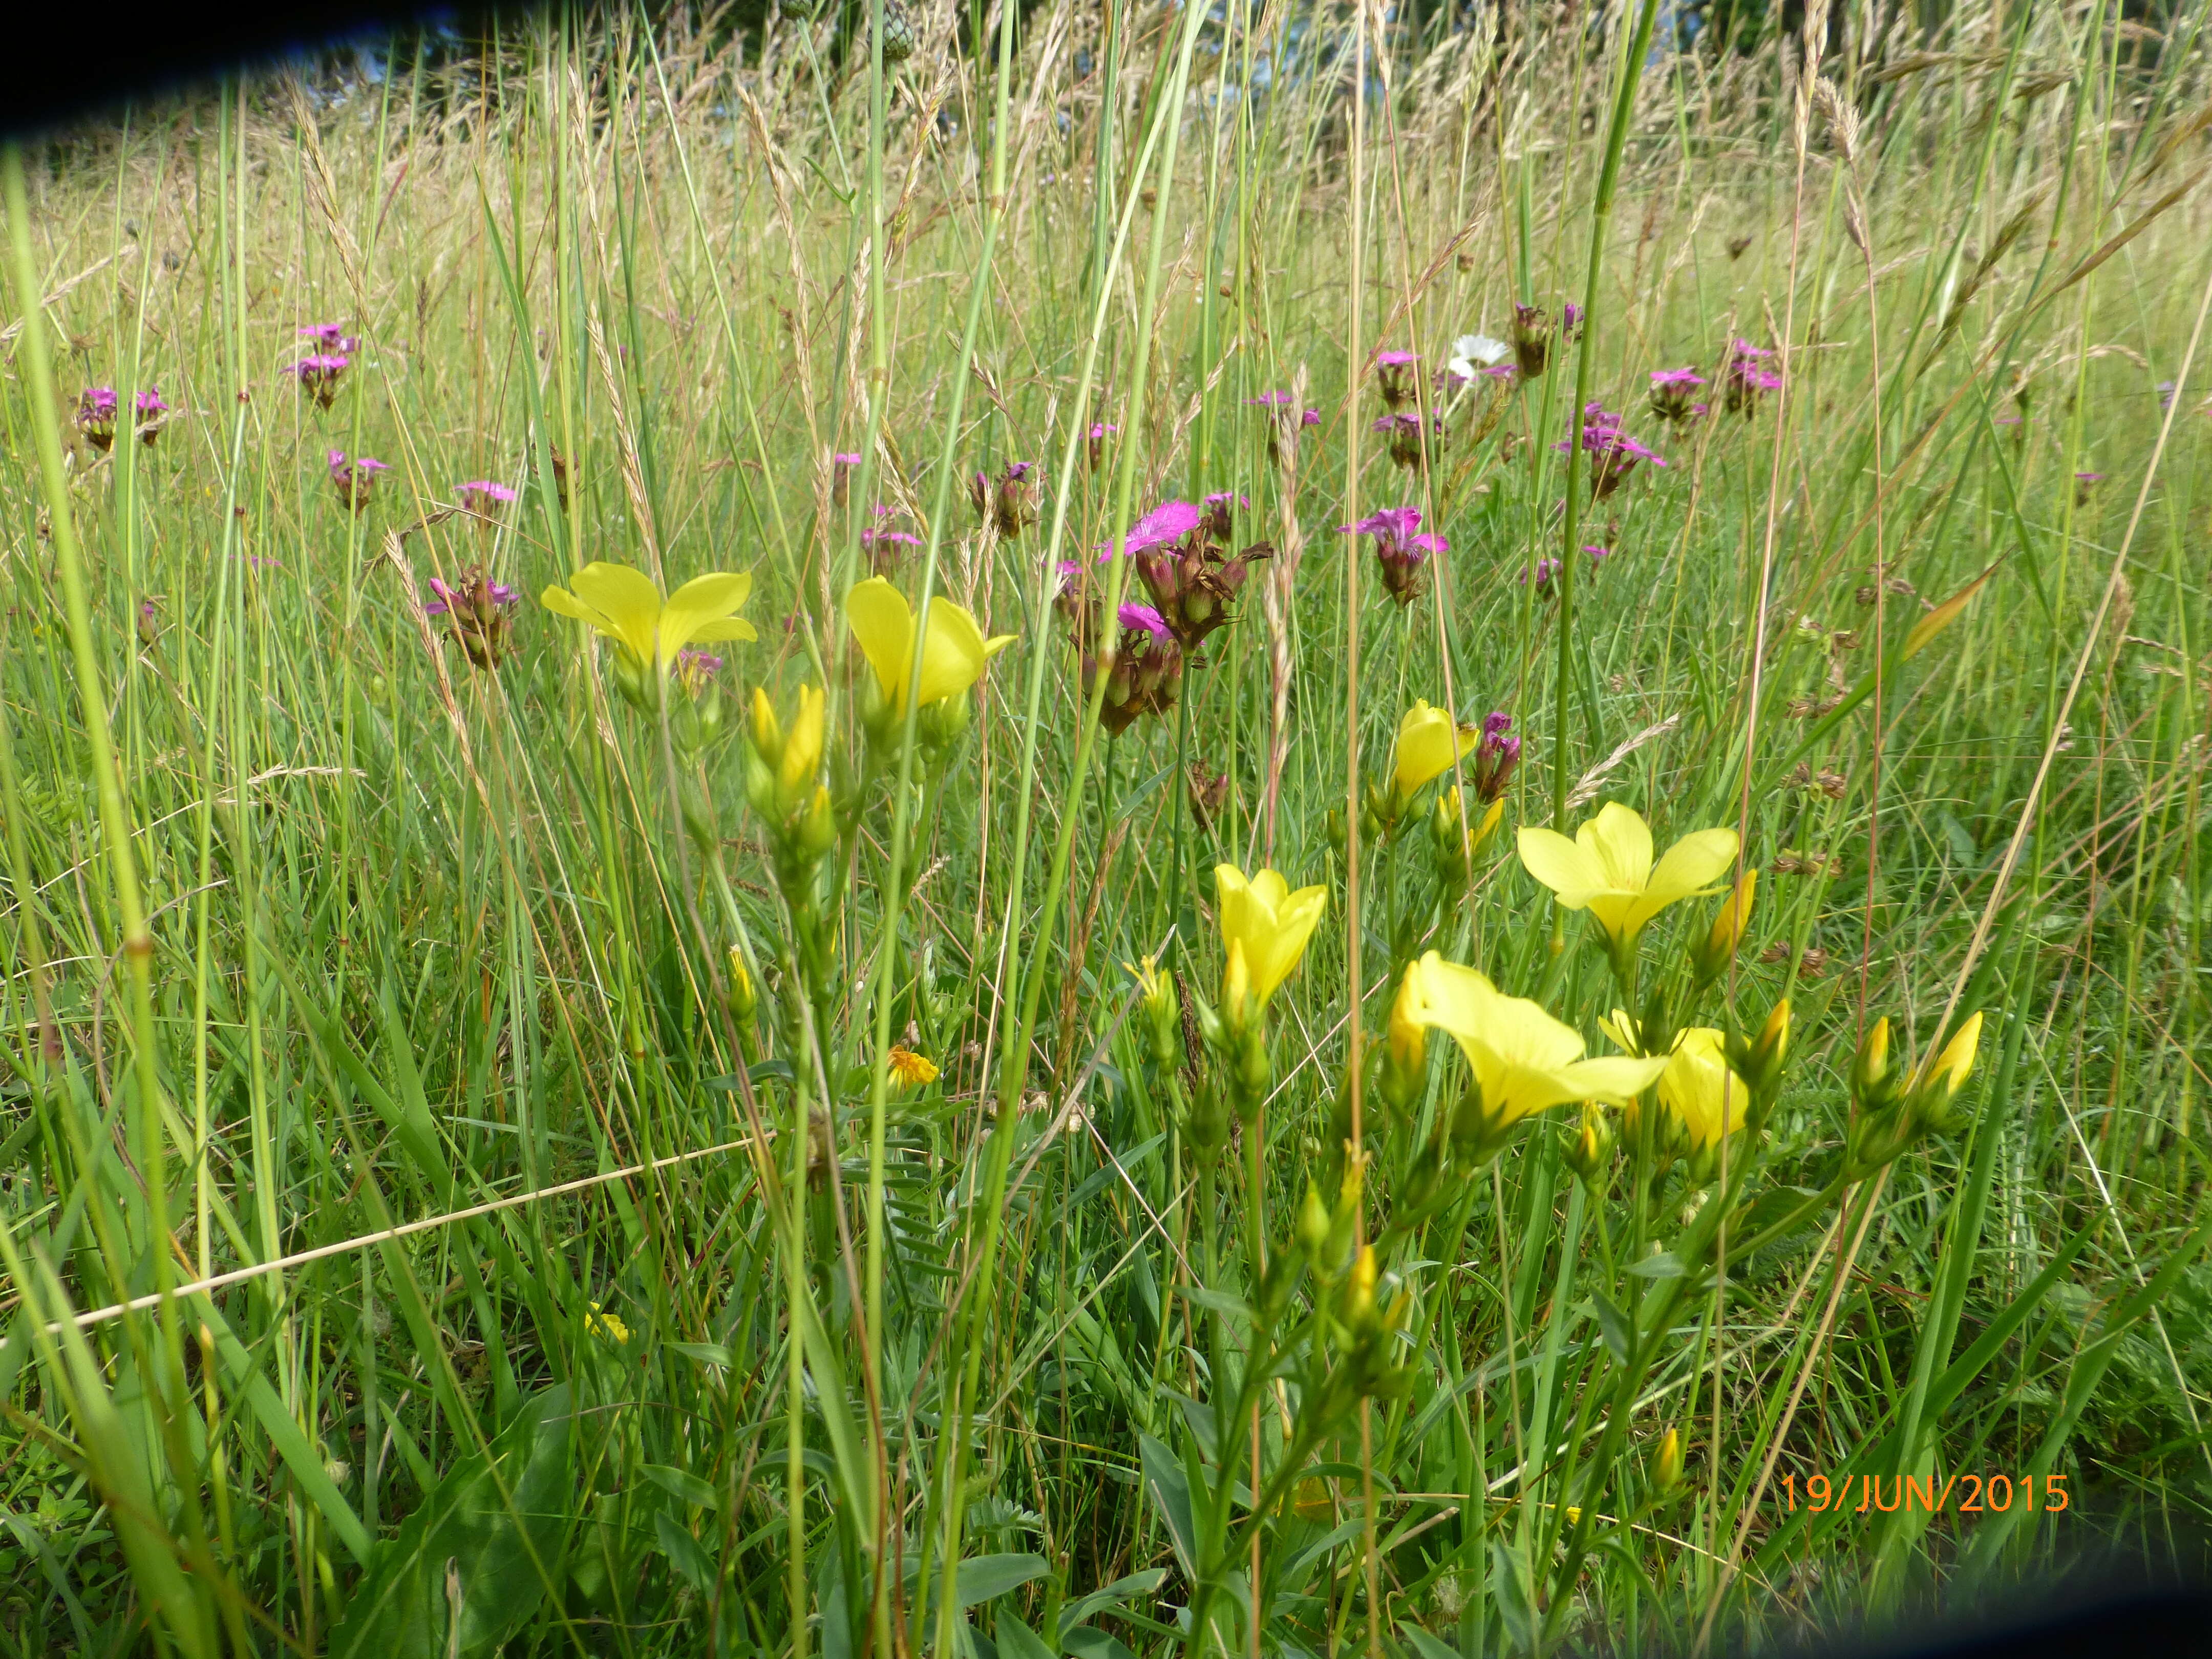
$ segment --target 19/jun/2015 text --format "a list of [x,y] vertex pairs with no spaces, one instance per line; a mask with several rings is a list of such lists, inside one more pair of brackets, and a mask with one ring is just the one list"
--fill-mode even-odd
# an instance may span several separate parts
[[2047,1474],[2039,1478],[2029,1474],[2014,1478],[2001,1473],[1954,1474],[1938,1484],[1936,1477],[1812,1474],[1802,1482],[1795,1474],[1785,1474],[1782,1482],[1787,1508],[1793,1512],[1802,1506],[1814,1512],[1848,1510],[1863,1513],[1916,1509],[1929,1513],[2003,1513],[2017,1504],[2057,1515],[2067,1510],[2069,1501],[2064,1474]]

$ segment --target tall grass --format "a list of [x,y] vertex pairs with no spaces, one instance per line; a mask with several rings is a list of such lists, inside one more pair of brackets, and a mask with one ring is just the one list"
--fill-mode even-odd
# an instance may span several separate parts
[[[867,23],[532,22],[470,57],[376,52],[124,113],[10,156],[0,764],[6,853],[0,1634],[15,1651],[471,1653],[1441,1654],[1750,1643],[1974,1599],[2117,1537],[2171,1559],[2212,1499],[2212,1285],[2203,1188],[2207,145],[2200,14],[2157,33],[2106,5],[1960,10],[1941,24],[1822,8],[1753,53],[1678,52],[1659,8],[1482,13],[1462,32],[1303,5],[969,13],[872,0]],[[1392,1019],[1431,951],[1540,1005],[1601,1054],[1692,1024],[1725,1035],[1753,1123],[1698,1149],[1662,1097],[1502,1123],[1444,1030]],[[1225,494],[1224,551],[1268,544],[1164,710],[1139,714],[1100,657],[1139,574],[1095,555],[1159,501]],[[1659,840],[1732,830],[1735,866],[1620,951],[1531,877],[1516,832],[1583,824],[1607,802],[1637,809]],[[753,578],[727,667],[640,695],[612,649],[538,603],[590,562]],[[844,596],[876,567],[1017,640],[954,704],[898,706],[853,646]],[[1327,914],[1263,1014],[1225,990],[1220,863],[1324,889]],[[1501,789],[1493,745],[1400,800],[1389,783],[1401,716],[1418,698],[1523,740]],[[805,685],[826,691],[826,848],[766,791]],[[1978,1012],[1980,1056],[1951,1111],[1899,1115],[1896,1089]],[[1403,504],[1449,541],[1409,579],[1336,526]],[[1541,374],[1439,376],[1466,333],[1532,350],[1549,318]],[[358,338],[326,407],[288,369],[325,323]],[[1627,474],[1574,410],[1593,402],[1664,457]],[[1692,365],[1706,412],[1672,423],[1649,406],[1650,373]],[[1689,960],[1747,871],[1758,894],[1733,955]],[[1416,351],[1401,430],[1376,431],[1387,351]],[[436,604],[477,570],[523,597],[477,613]],[[327,454],[390,462],[355,511]],[[1750,1044],[1787,1002],[1787,1066]],[[112,433],[77,398],[119,392]]]

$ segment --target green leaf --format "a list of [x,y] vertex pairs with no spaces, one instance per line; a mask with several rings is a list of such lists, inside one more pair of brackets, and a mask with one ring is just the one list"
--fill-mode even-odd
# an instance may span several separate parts
[[1617,1363],[1625,1366],[1628,1364],[1630,1351],[1630,1329],[1626,1316],[1601,1292],[1592,1290],[1591,1300],[1605,1344]]
[[1067,1632],[1063,1641],[1064,1651],[1080,1659],[1135,1659],[1129,1649],[1108,1633],[1090,1626],[1081,1626]]
[[726,1370],[733,1368],[733,1358],[727,1346],[719,1344],[701,1344],[671,1342],[667,1346],[672,1349],[704,1365]]
[[641,1470],[648,1480],[684,1504],[696,1507],[713,1508],[716,1502],[715,1489],[704,1480],[689,1472],[662,1465],[644,1464]]
[[1063,1640],[1066,1631],[1106,1608],[1121,1607],[1132,1596],[1155,1592],[1168,1577],[1164,1568],[1151,1568],[1134,1572],[1071,1601],[1062,1610],[1059,1624]]
[[672,1516],[664,1511],[654,1515],[655,1534],[661,1549],[678,1574],[702,1597],[712,1595],[715,1580],[715,1567],[697,1540]]
[[1626,1268],[1627,1273],[1637,1277],[1653,1279],[1681,1278],[1686,1270],[1680,1258],[1672,1252],[1662,1252],[1632,1263]]
[[566,1384],[534,1395],[485,1450],[463,1457],[452,1467],[393,1538],[380,1541],[328,1648],[331,1659],[434,1659],[490,1653],[520,1629],[543,1601],[575,1497],[570,1474],[571,1403]]
[[1408,1624],[1398,1626],[1398,1633],[1407,1640],[1413,1649],[1417,1659],[1463,1659],[1458,1650],[1415,1626]]
[[963,1559],[959,1565],[957,1582],[957,1602],[963,1609],[997,1599],[1015,1589],[1049,1572],[1049,1564],[1042,1556],[1024,1553],[987,1555]]
[[1187,1576],[1195,1573],[1196,1539],[1188,1480],[1174,1452],[1153,1436],[1139,1434],[1140,1457],[1145,1474],[1169,1528],[1172,1542]]
[[1046,1644],[1041,1637],[1010,1610],[1002,1610],[997,1615],[995,1624],[997,1644],[1002,1659],[1058,1659],[1054,1650]]

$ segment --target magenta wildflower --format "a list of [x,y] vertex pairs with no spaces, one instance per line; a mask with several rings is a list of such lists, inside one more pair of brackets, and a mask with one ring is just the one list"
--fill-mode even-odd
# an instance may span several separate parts
[[310,355],[287,366],[284,372],[296,376],[302,391],[313,397],[320,408],[327,411],[332,405],[341,380],[350,362],[349,355],[342,351]]
[[1581,331],[1583,318],[1583,307],[1572,301],[1567,301],[1562,306],[1561,336],[1563,343],[1571,343],[1576,340]]
[[422,605],[425,615],[448,617],[448,627],[476,667],[486,670],[496,670],[507,648],[512,620],[508,613],[521,598],[517,588],[492,580],[480,567],[471,567],[453,584],[434,576],[428,584],[434,598]]
[[1376,554],[1385,589],[1401,607],[1409,605],[1427,586],[1431,558],[1449,550],[1449,542],[1440,535],[1418,532],[1422,519],[1419,510],[1409,506],[1379,510],[1354,525],[1338,526],[1340,533],[1374,536]]
[[[1395,464],[1406,468],[1419,468],[1426,459],[1427,447],[1424,441],[1424,424],[1418,411],[1405,410],[1379,417],[1373,424],[1373,430],[1387,437],[1389,453]],[[1437,438],[1440,441],[1444,429],[1442,411],[1434,411],[1431,417]]]
[[73,420],[79,431],[94,447],[105,453],[112,447],[119,404],[118,396],[112,387],[87,388],[82,394]]
[[1729,413],[1742,413],[1747,417],[1754,411],[1759,397],[1765,392],[1779,389],[1783,384],[1782,374],[1765,367],[1765,361],[1775,355],[1771,349],[1757,347],[1740,337],[1732,342],[1723,374]]
[[1103,466],[1106,438],[1119,431],[1118,425],[1095,420],[1089,427],[1086,436],[1086,460],[1089,469],[1095,473]]
[[981,518],[994,526],[1000,536],[1010,539],[1019,536],[1024,527],[1036,521],[1035,484],[1030,477],[1036,464],[1018,460],[1006,465],[995,482],[985,472],[978,470],[969,480],[969,496]]
[[1380,352],[1375,359],[1378,388],[1388,408],[1395,411],[1413,400],[1414,393],[1413,368],[1419,362],[1417,354],[1404,349]]
[[1226,543],[1232,532],[1232,501],[1235,511],[1250,512],[1250,501],[1248,495],[1224,491],[1208,495],[1205,499],[1205,523],[1209,533],[1216,540]]
[[1310,427],[1318,426],[1321,422],[1321,411],[1316,408],[1307,408],[1303,411],[1299,424],[1303,427]]
[[2104,481],[2106,475],[2095,471],[2077,471],[2075,475],[2075,498],[2076,506],[2084,505],[2094,493],[2095,486]]
[[1680,425],[1705,414],[1706,406],[1692,401],[1694,388],[1708,384],[1694,368],[1686,368],[1650,372],[1650,404],[1652,412],[1661,419]]
[[2156,389],[2161,410],[2166,410],[2171,409],[2176,392],[2176,382],[2168,380],[2158,383]]
[[[1119,606],[1116,620],[1123,629],[1107,675],[1101,702],[1101,721],[1109,733],[1118,735],[1143,714],[1164,715],[1176,704],[1185,665],[1184,652],[1164,617],[1153,607],[1131,602]],[[1086,696],[1096,688],[1101,665],[1096,653],[1085,646],[1081,659],[1082,686]]]
[[862,457],[859,453],[833,452],[830,458],[831,464],[831,492],[833,502],[838,507],[845,507],[848,499],[849,482],[852,474],[861,465]]
[[[1135,521],[1121,544],[1121,552],[1132,556],[1179,541],[1204,520],[1206,514],[1198,506],[1182,501],[1170,501],[1159,504]],[[1109,547],[1099,562],[1109,562],[1114,554]]]
[[376,474],[389,469],[387,464],[365,455],[349,461],[342,451],[332,449],[327,453],[327,469],[343,503],[357,514],[367,507],[373,495]]
[[1498,799],[1522,755],[1522,739],[1509,734],[1513,717],[1501,711],[1492,711],[1482,722],[1482,736],[1474,754],[1472,781],[1479,799],[1487,805]]
[[296,331],[298,338],[318,342],[329,353],[350,356],[358,350],[360,342],[357,337],[345,335],[341,323],[326,323],[301,327]]
[[512,488],[495,481],[479,480],[464,483],[456,486],[456,493],[464,509],[487,521],[495,519],[497,507],[513,503],[517,498],[517,492]]
[[[1656,453],[1621,430],[1621,416],[1593,402],[1585,406],[1580,445],[1591,457],[1591,488],[1594,497],[1601,500],[1610,496],[1641,462],[1663,468],[1668,464]],[[1556,452],[1565,453],[1570,446],[1564,439],[1553,445]]]
[[[1548,597],[1552,590],[1553,579],[1562,568],[1562,562],[1557,556],[1545,556],[1538,560],[1534,568],[1536,592],[1540,595]],[[1522,585],[1527,585],[1529,580],[1530,571],[1525,568],[1519,578]]]
[[1150,635],[1154,642],[1164,644],[1172,641],[1173,633],[1167,622],[1157,609],[1141,603],[1124,602],[1117,609],[1117,620],[1125,629],[1140,630]]
[[1287,408],[1294,403],[1293,393],[1284,390],[1272,390],[1261,393],[1257,397],[1244,400],[1247,406],[1257,406],[1269,409]]
[[676,678],[684,690],[695,698],[706,690],[713,678],[723,669],[726,659],[722,656],[696,647],[687,647],[679,653],[676,666]]

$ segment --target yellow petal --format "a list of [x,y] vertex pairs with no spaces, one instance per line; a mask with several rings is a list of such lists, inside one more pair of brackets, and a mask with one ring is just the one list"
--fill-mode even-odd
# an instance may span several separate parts
[[1638,901],[1632,906],[1626,925],[1629,931],[1637,931],[1666,907],[1686,896],[1717,890],[1717,884],[1735,862],[1739,840],[1734,830],[1718,828],[1696,831],[1677,842],[1650,872],[1649,882]]
[[1255,963],[1255,989],[1258,1000],[1264,1005],[1300,963],[1310,938],[1326,908],[1326,889],[1316,884],[1291,894],[1274,915],[1271,938],[1267,940],[1263,963]]
[[673,662],[683,649],[703,636],[703,629],[727,620],[749,595],[752,581],[750,574],[716,572],[695,578],[672,593],[660,612],[659,628],[659,659],[663,669]]
[[727,640],[746,641],[756,641],[758,636],[753,625],[742,617],[732,617],[703,624],[691,635],[690,642],[694,646]]
[[558,614],[597,626],[600,621],[599,613],[583,604],[566,590],[557,586],[550,586],[541,592],[541,605]]
[[987,659],[993,658],[1018,640],[1018,635],[1011,634],[1002,635],[992,636],[984,641],[983,654]]
[[925,634],[917,702],[923,706],[965,692],[981,678],[987,658],[982,634],[970,611],[942,599],[933,599]]
[[620,639],[641,665],[654,661],[654,638],[661,609],[660,592],[647,574],[631,568],[596,561],[575,573],[571,580],[572,592],[585,605],[597,611],[604,620],[592,624]]
[[1664,1057],[1602,1056],[1575,1061],[1566,1071],[1577,1091],[1572,1098],[1597,1100],[1607,1103],[1625,1104],[1649,1086],[1663,1073],[1667,1063]]
[[1553,830],[1525,825],[1518,831],[1517,844],[1520,859],[1530,875],[1557,895],[1562,906],[1571,910],[1585,908],[1593,894],[1607,890],[1604,871],[1587,849]]
[[1649,827],[1640,814],[1618,802],[1607,802],[1595,817],[1578,828],[1576,839],[1602,874],[1601,886],[1614,891],[1638,891],[1647,886],[1652,870],[1652,842]]
[[875,675],[885,701],[895,705],[902,699],[909,674],[914,634],[913,612],[903,594],[881,576],[858,583],[848,594],[846,604],[848,625]]
[[1458,743],[1459,733],[1447,714],[1419,699],[1402,718],[1395,744],[1394,788],[1400,803],[1408,799],[1415,792],[1450,767],[1464,749]]

